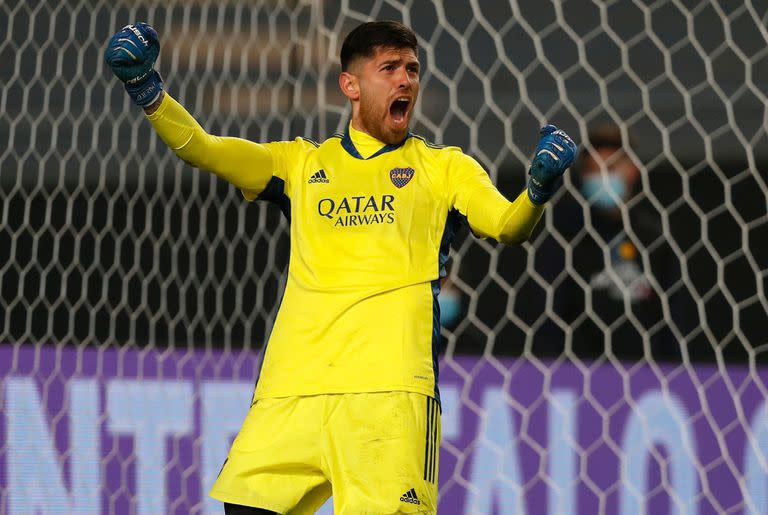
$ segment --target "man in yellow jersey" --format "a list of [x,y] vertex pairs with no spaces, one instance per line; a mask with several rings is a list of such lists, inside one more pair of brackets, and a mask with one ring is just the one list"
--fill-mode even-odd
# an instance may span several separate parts
[[531,167],[529,187],[512,203],[498,192],[481,166],[457,147],[438,147],[409,132],[409,124],[419,92],[419,66],[416,35],[397,21],[361,24],[346,37],[342,47],[339,86],[352,105],[352,120],[344,131],[319,145],[305,138],[264,144],[207,134],[183,107],[162,90],[162,80],[152,66],[160,50],[157,33],[144,23],[127,26],[111,39],[104,57],[165,143],[192,166],[210,171],[238,187],[246,198],[276,202],[290,222],[291,254],[285,293],[268,343],[253,403],[210,495],[224,502],[226,514],[314,513],[332,493],[336,514],[436,513],[440,427],[437,360],[439,349],[439,280],[456,226],[467,222],[475,235],[513,244],[527,240],[575,154],[576,146],[564,132],[552,126],[545,127]]

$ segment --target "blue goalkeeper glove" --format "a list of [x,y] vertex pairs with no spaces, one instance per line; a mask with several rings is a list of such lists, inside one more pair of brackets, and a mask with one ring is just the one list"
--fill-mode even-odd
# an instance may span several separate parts
[[108,43],[104,56],[106,62],[118,78],[124,82],[126,91],[136,104],[143,107],[148,106],[155,102],[161,93],[163,85],[162,78],[153,66],[159,54],[160,47],[157,33],[151,26],[142,22],[125,27],[112,36]]
[[546,125],[540,129],[541,138],[536,149],[534,157],[529,170],[530,179],[528,185],[528,194],[531,201],[535,204],[543,204],[549,200],[562,183],[561,178],[566,169],[572,164],[576,155],[577,147],[571,138],[562,130],[553,125]]

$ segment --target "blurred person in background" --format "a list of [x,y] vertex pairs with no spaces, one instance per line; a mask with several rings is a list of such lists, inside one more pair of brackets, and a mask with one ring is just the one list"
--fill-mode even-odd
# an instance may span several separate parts
[[465,354],[482,353],[487,343],[487,338],[477,326],[471,320],[467,322],[469,307],[469,297],[452,281],[450,274],[441,280],[440,293],[438,297],[440,324],[442,328],[441,335],[441,350],[448,348],[449,353]]
[[449,330],[455,328],[466,313],[463,300],[464,296],[462,292],[454,283],[450,277],[451,269],[453,265],[449,263],[446,267],[445,276],[441,278],[440,292],[438,298],[440,321],[441,326]]
[[[557,354],[567,349],[580,358],[596,358],[607,353],[623,358],[667,361],[679,358],[681,348],[664,316],[663,305],[667,289],[680,277],[679,264],[664,237],[660,216],[648,200],[641,187],[641,168],[631,150],[633,142],[616,124],[595,126],[588,132],[589,145],[584,148],[574,168],[578,193],[565,195],[553,217],[554,227],[572,250],[572,261],[567,262],[564,248],[553,235],[547,235],[536,255],[536,268],[552,287],[554,315],[562,320],[559,325],[551,318],[536,334],[535,349]],[[563,347],[568,332],[573,336],[569,347]],[[680,322],[672,305],[673,322]]]

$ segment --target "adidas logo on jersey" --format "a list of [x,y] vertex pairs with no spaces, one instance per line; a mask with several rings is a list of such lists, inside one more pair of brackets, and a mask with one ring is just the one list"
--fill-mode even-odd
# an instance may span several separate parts
[[320,170],[312,175],[308,181],[309,184],[316,183],[328,183],[330,182],[326,175],[324,170],[320,168]]
[[401,496],[400,501],[417,505],[420,505],[421,503],[416,494],[415,489],[412,488]]

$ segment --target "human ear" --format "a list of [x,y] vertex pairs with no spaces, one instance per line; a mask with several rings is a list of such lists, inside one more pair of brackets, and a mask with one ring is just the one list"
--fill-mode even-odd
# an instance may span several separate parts
[[358,100],[360,96],[359,83],[356,76],[348,72],[342,72],[339,77],[339,85],[342,92],[349,100],[354,101]]

